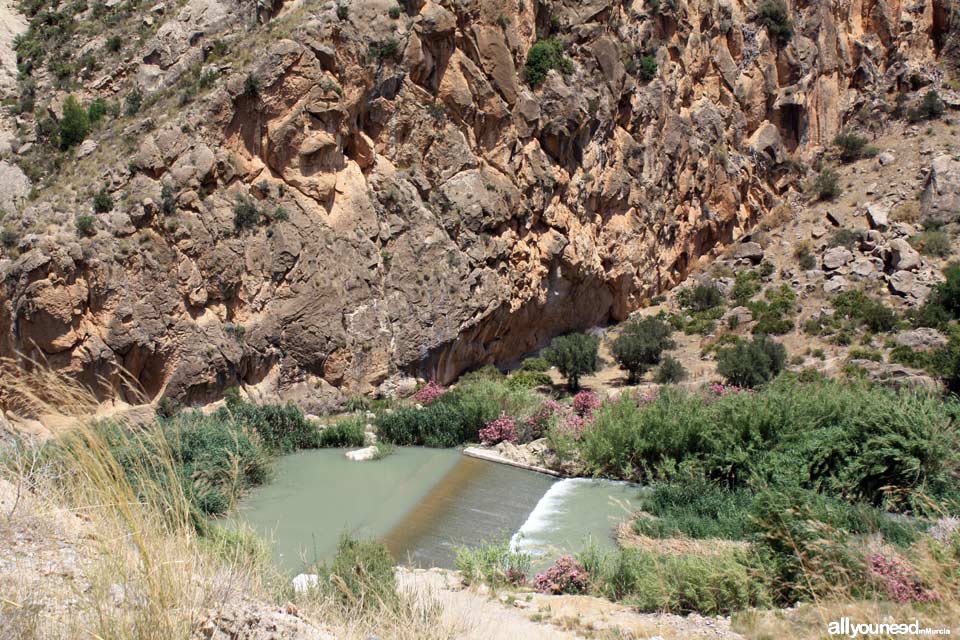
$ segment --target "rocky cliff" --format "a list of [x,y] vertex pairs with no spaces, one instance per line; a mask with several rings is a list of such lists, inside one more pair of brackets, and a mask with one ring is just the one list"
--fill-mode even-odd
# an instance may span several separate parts
[[[834,136],[843,129],[880,130],[891,113],[935,86],[951,106],[952,13],[944,0],[792,2],[788,22],[770,23],[772,5],[732,1],[503,0],[268,2],[190,0],[145,8],[109,3],[72,15],[67,49],[20,75],[19,92],[31,91],[32,110],[22,109],[2,169],[34,180],[32,197],[8,198],[0,260],[0,353],[20,351],[104,384],[105,394],[121,387],[125,369],[149,395],[203,403],[237,382],[327,405],[351,393],[386,392],[411,373],[447,382],[469,367],[488,362],[508,363],[560,333],[622,319],[660,292],[680,282],[701,258],[739,238],[800,185]],[[97,98],[119,104],[79,147],[59,151],[48,130],[63,118],[68,93],[87,105]],[[535,87],[524,68],[533,43],[549,37],[555,65]],[[65,84],[57,66],[61,53],[81,72]],[[47,18],[25,9],[37,34]]]

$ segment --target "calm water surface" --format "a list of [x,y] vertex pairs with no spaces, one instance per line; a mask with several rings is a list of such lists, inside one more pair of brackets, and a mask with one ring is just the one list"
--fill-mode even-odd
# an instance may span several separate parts
[[275,558],[283,568],[297,572],[313,561],[330,559],[342,532],[383,539],[399,562],[420,566],[454,567],[455,548],[510,539],[519,547],[545,559],[580,548],[587,537],[612,548],[611,532],[616,524],[625,519],[637,492],[631,485],[593,480],[563,480],[495,463],[465,457],[457,450],[402,448],[383,460],[361,463],[348,461],[341,450],[308,450],[277,460],[274,481],[248,495],[242,502],[236,518],[251,525],[273,543]]

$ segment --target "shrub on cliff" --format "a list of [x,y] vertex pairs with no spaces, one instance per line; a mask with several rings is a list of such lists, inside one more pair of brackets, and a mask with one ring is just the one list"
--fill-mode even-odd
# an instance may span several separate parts
[[532,46],[528,52],[524,70],[526,79],[531,86],[535,87],[543,82],[548,72],[552,69],[558,70],[564,73],[569,73],[572,69],[572,62],[564,55],[562,43],[554,38],[540,39]]
[[596,372],[598,365],[598,356],[599,340],[595,337],[580,333],[575,333],[556,338],[552,341],[550,347],[544,350],[543,356],[552,366],[556,367],[561,374],[567,381],[567,385],[570,390],[575,391],[579,389],[581,376]]
[[867,138],[852,132],[844,132],[837,135],[834,139],[834,143],[839,149],[839,156],[842,161],[848,163],[866,157],[872,157],[876,155],[878,151],[876,147],[870,146]]
[[83,142],[90,130],[90,123],[88,113],[74,96],[69,95],[64,102],[62,115],[59,125],[59,144],[61,149],[65,150]]
[[758,9],[757,14],[757,21],[766,28],[771,39],[782,46],[789,42],[793,35],[793,26],[791,22],[786,4],[780,0],[765,0]]
[[658,317],[645,318],[632,320],[625,325],[621,333],[613,342],[611,348],[615,358],[622,368],[628,372],[628,384],[634,384],[648,370],[660,362],[663,351],[672,349],[676,344],[670,337],[673,328]]

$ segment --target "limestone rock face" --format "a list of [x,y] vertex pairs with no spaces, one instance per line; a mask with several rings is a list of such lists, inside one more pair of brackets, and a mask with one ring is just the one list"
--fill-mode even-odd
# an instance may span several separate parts
[[[742,238],[800,181],[796,160],[811,161],[856,117],[871,125],[884,117],[888,96],[918,80],[937,82],[935,44],[945,26],[928,9],[916,13],[912,5],[807,4],[792,9],[796,36],[779,45],[755,21],[751,3],[680,3],[653,16],[642,2],[559,0],[552,2],[405,2],[402,19],[390,19],[392,0],[330,3],[306,11],[275,1],[258,2],[257,20],[281,25],[267,37],[250,23],[249,5],[191,0],[148,17],[161,23],[126,70],[144,93],[177,87],[186,73],[212,67],[205,53],[227,35],[233,51],[256,50],[252,66],[214,63],[219,80],[202,98],[131,125],[122,138],[136,141],[125,155],[104,141],[83,161],[97,169],[89,184],[108,186],[119,206],[87,237],[77,237],[69,211],[89,210],[89,195],[68,189],[17,208],[23,229],[42,220],[59,231],[24,236],[16,255],[0,254],[0,353],[24,352],[99,384],[105,394],[124,389],[120,370],[127,370],[151,400],[163,395],[197,403],[212,400],[231,384],[333,405],[351,393],[390,392],[414,375],[446,382],[479,363],[509,363],[559,334],[621,319],[686,277],[702,257]],[[550,29],[570,61],[531,88],[522,68],[538,34]],[[929,210],[953,210],[949,158],[935,167]],[[633,51],[649,51],[658,64],[652,79],[640,76]],[[900,276],[896,288],[916,286]]]
[[921,201],[922,207],[921,213],[924,220],[937,221],[948,223],[955,222],[960,214],[960,162],[951,156],[941,155],[934,159],[926,182]]

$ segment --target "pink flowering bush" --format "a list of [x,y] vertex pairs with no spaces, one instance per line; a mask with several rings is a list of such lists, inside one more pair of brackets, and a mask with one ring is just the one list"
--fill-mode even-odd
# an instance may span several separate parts
[[529,439],[537,439],[542,437],[547,431],[552,421],[555,417],[563,414],[567,411],[567,407],[552,399],[547,399],[526,419],[526,428]]
[[485,427],[480,430],[479,434],[481,441],[484,445],[494,445],[504,441],[514,443],[518,440],[515,420],[503,412],[500,417],[488,423]]
[[544,572],[536,575],[534,585],[537,590],[546,594],[575,594],[584,592],[588,585],[588,575],[582,566],[572,556],[566,555],[559,558],[555,564]]
[[564,432],[576,441],[580,440],[585,432],[593,423],[592,418],[573,414],[568,417],[564,422],[562,427]]
[[433,381],[430,381],[416,392],[412,397],[415,402],[425,405],[429,405],[436,400],[446,392],[446,389],[442,386]]
[[590,416],[601,406],[602,402],[599,396],[595,393],[588,391],[580,391],[573,399],[573,408],[577,415],[584,417]]
[[720,383],[713,383],[708,387],[709,391],[713,396],[720,397],[732,394],[741,393],[749,393],[753,390],[735,385],[727,385]]
[[891,600],[898,603],[921,602],[933,602],[941,600],[941,597],[936,591],[926,588],[911,566],[898,558],[876,553],[869,556],[869,572],[882,586]]

